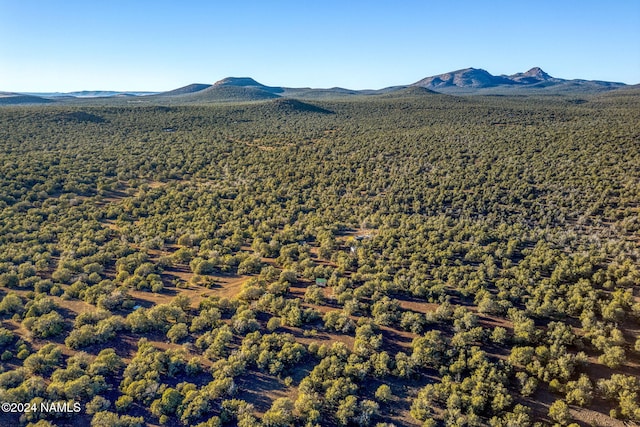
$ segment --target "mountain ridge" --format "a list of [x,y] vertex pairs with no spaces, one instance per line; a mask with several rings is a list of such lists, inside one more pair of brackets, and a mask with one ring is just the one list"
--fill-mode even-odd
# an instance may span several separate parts
[[[575,79],[564,79],[551,76],[539,67],[533,67],[525,72],[521,72],[510,75],[493,75],[484,69],[470,67],[437,75],[426,77],[414,83],[371,90],[355,90],[338,87],[330,88],[296,88],[281,86],[267,86],[250,77],[227,77],[217,81],[203,91],[214,92],[226,87],[228,91],[234,91],[230,88],[249,88],[261,97],[273,97],[265,94],[287,97],[299,97],[305,99],[315,99],[331,97],[344,97],[358,95],[374,95],[388,93],[414,87],[422,87],[434,92],[447,93],[454,93],[458,92],[467,94],[480,93],[491,93],[492,91],[517,90],[529,90],[553,92],[554,87],[564,92],[573,90],[578,91],[582,88],[589,91],[609,90],[627,86],[623,83],[593,80]],[[200,94],[206,93],[200,90]]]
[[467,68],[424,78],[410,85],[426,88],[444,93],[467,92],[491,92],[491,89],[510,90],[519,90],[526,89],[550,91],[554,88],[564,91],[583,88],[590,91],[605,90],[627,86],[624,83],[577,79],[564,79],[551,76],[539,67],[533,67],[527,71],[513,74],[496,76],[483,69]]
[[483,69],[471,67],[423,78],[414,83],[370,90],[355,90],[337,87],[331,88],[296,88],[281,86],[267,86],[250,77],[226,77],[212,84],[195,83],[165,92],[143,92],[81,91],[65,93],[17,93],[1,92],[0,105],[9,105],[39,103],[61,103],[90,98],[98,101],[109,98],[138,98],[142,100],[193,103],[206,102],[243,102],[279,98],[320,99],[378,95],[394,93],[406,96],[427,95],[429,92],[419,92],[408,90],[410,88],[424,88],[436,93],[470,95],[500,95],[538,93],[545,94],[596,93],[626,87],[625,83],[594,80],[574,79],[564,79],[551,76],[541,68],[536,66],[526,71],[508,75],[494,75]]
[[514,81],[526,83],[535,83],[541,81],[546,81],[555,79],[545,72],[539,67],[534,67],[526,72],[522,73],[517,73],[507,77]]
[[204,90],[212,86],[211,84],[193,83],[188,85],[175,89],[157,94],[157,95],[162,96],[174,96],[190,94]]
[[52,103],[52,100],[41,97],[26,94],[10,92],[0,92],[0,106],[12,105],[35,104],[43,104]]
[[427,77],[411,85],[414,86],[424,87],[433,90],[444,87],[454,86],[461,87],[469,87],[474,88],[489,87],[508,83],[508,78],[500,76],[494,76],[483,69],[467,68],[438,75]]

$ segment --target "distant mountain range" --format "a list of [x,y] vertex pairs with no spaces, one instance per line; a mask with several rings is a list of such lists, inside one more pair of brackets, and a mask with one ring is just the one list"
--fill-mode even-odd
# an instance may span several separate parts
[[248,77],[229,77],[211,84],[196,83],[162,93],[146,92],[89,91],[63,93],[18,93],[0,92],[0,105],[32,104],[41,103],[73,103],[100,100],[151,103],[205,103],[254,101],[279,98],[320,99],[343,97],[375,95],[400,96],[416,96],[437,93],[466,95],[477,94],[493,95],[504,94],[551,94],[590,93],[614,90],[627,86],[623,83],[575,79],[569,80],[553,77],[537,66],[527,71],[510,75],[495,76],[483,69],[469,68],[424,78],[412,84],[390,87],[377,90],[352,90],[338,87],[326,89],[278,87],[266,86]]
[[101,97],[124,96],[142,96],[155,94],[159,92],[135,91],[124,92],[120,91],[92,91],[87,90],[83,91],[79,91],[63,93],[62,92],[42,93],[32,92],[24,94],[29,95],[50,98],[58,98],[63,97],[67,98],[71,97],[76,98],[94,98]]
[[505,75],[495,76],[482,69],[468,68],[425,78],[411,85],[418,86],[444,93],[474,93],[519,92],[525,91],[532,92],[555,92],[560,93],[570,91],[583,91],[590,92],[614,89],[624,87],[624,83],[615,82],[580,80],[576,79],[572,80],[557,78],[551,76],[538,67],[534,67],[526,72],[514,74],[509,76]]
[[42,104],[54,102],[49,99],[44,98],[30,95],[10,92],[0,92],[0,105],[8,105],[31,104]]

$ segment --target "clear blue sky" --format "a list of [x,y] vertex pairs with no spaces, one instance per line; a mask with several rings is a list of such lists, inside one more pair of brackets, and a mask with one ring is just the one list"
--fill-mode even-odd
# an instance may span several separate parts
[[190,83],[211,83],[228,76],[249,76],[269,86],[375,88],[411,83],[428,76],[467,67],[483,68],[494,74],[510,74],[539,66],[555,77],[620,81],[631,84],[640,83],[640,0],[443,1],[349,1],[263,0],[259,1],[69,0],[0,0],[0,91],[148,90],[157,91],[173,89]]

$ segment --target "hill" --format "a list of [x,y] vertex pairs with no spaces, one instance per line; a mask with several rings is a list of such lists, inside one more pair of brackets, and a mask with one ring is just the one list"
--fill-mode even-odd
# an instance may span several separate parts
[[523,73],[519,73],[509,76],[508,78],[513,81],[518,83],[529,84],[533,84],[538,83],[542,81],[549,81],[555,79],[538,67],[535,67]]
[[323,89],[315,88],[284,88],[283,96],[311,100],[316,100],[340,98],[363,94],[361,91],[347,89],[338,87]]
[[378,91],[374,94],[382,98],[424,97],[425,96],[442,95],[442,94],[422,86],[398,86],[400,87],[389,88]]
[[482,69],[468,68],[425,78],[413,84],[412,86],[418,86],[430,89],[443,89],[451,87],[478,88],[494,87],[499,85],[513,83],[510,79],[499,76],[494,76]]
[[614,82],[596,81],[577,79],[569,80],[552,77],[537,66],[527,71],[510,75],[495,76],[482,69],[469,68],[424,78],[411,85],[423,87],[445,93],[474,94],[496,94],[557,93],[580,92],[584,93],[610,90],[625,86],[623,83]]
[[539,67],[533,67],[527,71],[513,74],[496,76],[483,69],[475,68],[467,68],[424,78],[412,84],[392,86],[375,90],[356,90],[338,87],[326,88],[267,86],[250,77],[229,77],[219,80],[212,84],[195,83],[162,93],[140,92],[85,91],[65,93],[34,93],[20,94],[7,92],[0,95],[0,105],[13,105],[57,102],[57,104],[108,105],[138,104],[142,105],[210,103],[247,102],[273,99],[281,97],[308,100],[334,100],[374,95],[387,95],[394,97],[430,95],[434,92],[455,95],[549,95],[578,96],[601,93],[626,87],[624,83],[593,80],[575,79],[568,80],[551,76]]
[[45,104],[53,102],[51,100],[36,96],[16,93],[8,92],[0,92],[0,105],[11,105],[34,104]]
[[213,87],[238,87],[253,88],[257,89],[271,93],[281,93],[285,90],[280,87],[272,87],[264,85],[258,82],[251,78],[247,77],[228,77],[214,83]]
[[62,96],[70,96],[78,98],[99,98],[106,97],[129,96],[144,96],[156,94],[153,92],[127,91],[91,91],[86,90],[59,94]]
[[239,102],[258,101],[280,97],[276,93],[283,92],[282,88],[266,86],[249,77],[229,77],[218,81],[211,85],[198,83],[192,84],[160,94],[152,98],[156,101],[161,101],[168,102],[173,104],[178,103],[206,103],[229,102]]
[[327,109],[305,102],[291,98],[278,98],[268,102],[264,105],[264,109],[268,111],[280,114],[311,113],[332,114],[334,113]]
[[214,85],[206,89],[193,93],[182,96],[179,98],[185,102],[205,103],[210,102],[238,102],[257,101],[269,99],[278,98],[278,95],[260,88],[251,86]]
[[102,98],[109,98],[123,96],[144,96],[155,95],[157,92],[137,91],[115,91],[93,90],[82,90],[84,91],[62,92],[36,92],[22,93],[25,95],[29,95],[49,99],[59,100],[75,98],[79,99]]
[[182,87],[169,91],[158,94],[158,96],[177,96],[182,95],[189,94],[201,91],[208,88],[213,85],[207,84],[194,83],[186,86]]

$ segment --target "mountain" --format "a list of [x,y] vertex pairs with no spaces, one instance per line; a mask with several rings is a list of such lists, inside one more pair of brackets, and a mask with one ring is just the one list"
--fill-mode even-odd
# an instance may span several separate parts
[[[317,100],[375,96],[410,97],[433,95],[433,92],[455,95],[527,95],[531,94],[550,95],[577,95],[598,94],[617,89],[626,87],[625,83],[576,79],[568,80],[551,76],[539,67],[534,67],[527,71],[509,75],[496,76],[483,69],[467,68],[424,78],[412,84],[393,86],[375,90],[354,90],[337,87],[324,89],[304,87],[296,88],[265,85],[249,77],[228,77],[211,84],[195,83],[162,93],[140,92],[87,91],[64,93],[20,93],[0,92],[0,105],[47,103],[51,102],[69,104],[105,103],[116,104],[178,104],[232,102],[250,102],[283,98],[305,100]],[[282,107],[298,110],[308,108],[283,104]]]
[[314,100],[333,99],[380,95],[395,97],[411,97],[431,95],[435,92],[440,93],[465,95],[472,94],[499,95],[520,94],[578,94],[597,93],[623,87],[622,83],[579,80],[567,80],[553,77],[537,66],[527,71],[509,75],[495,76],[483,69],[468,68],[428,77],[409,85],[393,86],[376,90],[354,90],[337,87],[324,89],[304,87],[300,88],[269,86],[262,84],[250,77],[227,77],[210,85],[202,84],[194,84],[160,94],[153,98],[172,103],[203,103],[256,101],[283,98],[305,100]]
[[177,96],[182,95],[189,94],[201,91],[208,88],[213,85],[207,84],[194,83],[186,86],[182,87],[169,91],[158,94],[160,96]]
[[78,98],[91,98],[102,97],[125,96],[144,96],[154,94],[157,92],[149,92],[127,91],[77,91],[75,92],[71,92],[61,95],[65,95],[72,96]]
[[262,89],[250,86],[219,86],[213,85],[203,90],[185,95],[180,96],[166,97],[165,99],[172,101],[173,100],[181,102],[193,103],[228,102],[242,102],[257,101],[276,98],[280,96]]
[[534,67],[527,71],[510,75],[495,76],[482,69],[468,68],[425,78],[411,85],[426,88],[444,93],[473,94],[473,93],[482,94],[564,93],[574,92],[579,93],[589,93],[609,90],[626,86],[622,83],[584,80],[567,80],[551,76],[538,67]]
[[472,68],[468,68],[447,73],[425,78],[413,84],[412,86],[424,87],[433,90],[452,87],[475,88],[495,87],[500,85],[513,83],[510,79],[502,76],[494,76],[485,70]]
[[253,88],[261,90],[272,93],[281,93],[285,90],[281,87],[272,87],[266,86],[258,82],[251,78],[247,77],[228,77],[218,81],[213,84],[214,87],[246,87]]
[[540,82],[554,80],[561,80],[559,79],[555,79],[538,67],[535,67],[523,73],[519,73],[509,76],[508,75],[508,79],[518,83],[529,84],[539,83]]
[[[186,102],[208,102],[251,101],[282,98],[291,99],[314,100],[332,99],[359,96],[364,96],[397,93],[397,96],[413,96],[426,93],[434,93],[429,89],[420,90],[407,86],[397,86],[376,90],[353,90],[339,87],[327,88],[312,88],[306,87],[302,88],[280,87],[266,86],[249,77],[228,77],[218,81],[206,88],[200,89],[200,85],[195,84],[157,95],[171,97],[173,101],[177,100],[176,95],[190,94],[187,96],[180,96],[180,100]],[[285,102],[282,106],[289,106]]]
[[0,92],[0,105],[10,105],[33,104],[44,104],[53,102],[51,100],[36,96],[24,94],[8,92]]
[[51,99],[68,98],[101,98],[123,96],[144,96],[156,94],[156,92],[151,92],[131,91],[127,92],[123,91],[92,91],[84,90],[86,91],[62,92],[40,92],[26,93],[24,94],[34,96]]
[[211,85],[198,83],[186,86],[156,95],[151,99],[172,103],[205,103],[228,102],[242,102],[257,101],[269,99],[278,98],[283,89],[279,87],[270,87],[262,84],[249,77],[229,77],[218,81]]

